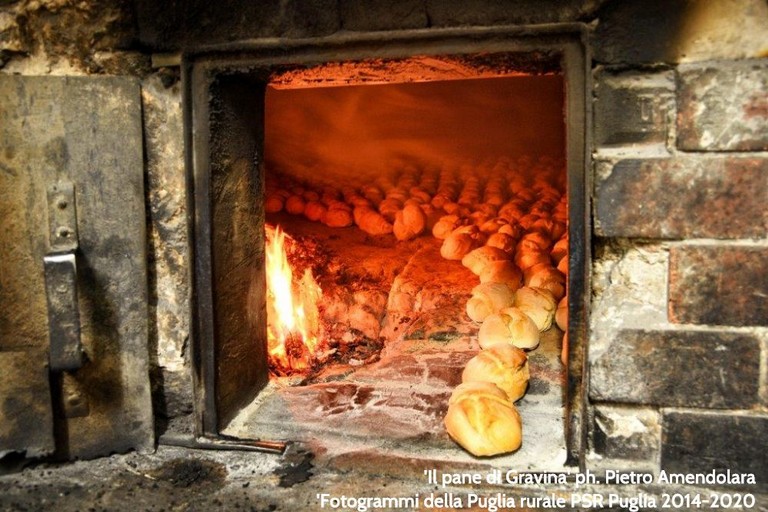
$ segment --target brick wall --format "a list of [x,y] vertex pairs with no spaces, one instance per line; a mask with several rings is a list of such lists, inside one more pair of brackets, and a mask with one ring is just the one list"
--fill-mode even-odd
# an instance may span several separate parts
[[[767,24],[764,9],[755,2],[726,2],[733,10],[715,23],[716,12],[697,13],[701,27],[680,27],[663,46],[648,28],[654,23],[674,19],[662,5],[643,10],[630,4],[607,6],[595,35],[593,185],[594,259],[589,394],[592,406],[591,459],[593,465],[688,472],[728,469],[755,473],[758,481],[768,482],[768,468],[756,453],[768,443],[768,198],[768,60],[764,58]],[[756,21],[759,12],[761,27],[753,34],[763,45],[736,44]],[[617,30],[627,16],[637,25],[637,30]]]

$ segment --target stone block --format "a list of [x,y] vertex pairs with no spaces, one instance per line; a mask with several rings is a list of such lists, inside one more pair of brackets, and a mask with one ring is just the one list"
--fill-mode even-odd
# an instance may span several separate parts
[[593,16],[598,3],[579,0],[517,0],[513,2],[508,2],[496,0],[426,0],[427,9],[431,26],[437,27],[450,26],[529,24],[576,21],[587,19]]
[[713,408],[749,408],[758,402],[760,363],[760,341],[751,334],[704,331],[664,331],[620,330],[611,345],[591,363],[590,396],[595,401],[669,406]]
[[169,51],[237,40],[262,37],[280,36],[282,19],[281,2],[277,0],[254,2],[241,2],[236,9],[228,2],[209,2],[201,0],[177,1],[160,3],[150,0],[135,0],[135,8],[140,42],[154,50],[165,50]]
[[426,7],[423,0],[396,0],[392,1],[382,0],[368,1],[364,2],[359,0],[340,0],[339,5],[343,29],[353,31],[365,31],[425,28],[428,26]]
[[593,45],[595,62],[611,64],[644,64],[690,62],[717,59],[738,59],[760,56],[768,44],[768,33],[765,28],[768,17],[768,5],[762,0],[728,0],[688,2],[672,2],[665,0],[626,0],[621,2],[603,2],[597,14],[599,21],[594,33]]
[[608,405],[599,405],[595,407],[594,419],[595,423],[593,438],[595,452],[605,458],[616,459],[649,461],[657,458],[659,448],[661,428],[658,413],[651,409],[632,407]]
[[679,89],[678,93],[679,111],[677,120],[678,128],[678,147],[683,150],[702,151],[768,151],[768,63],[764,58],[734,62],[717,62],[704,65],[684,66],[679,67]]
[[283,9],[281,37],[297,38],[302,37],[317,37],[332,34],[340,29],[341,21],[337,0],[287,0]]
[[765,200],[768,195],[768,159],[725,157],[710,157],[687,157],[660,159],[628,159],[617,162],[610,171],[596,180],[595,203],[595,229],[598,235],[617,237],[639,237],[657,239],[674,239],[699,237],[714,238],[759,238],[767,236],[768,211],[765,207]]
[[763,414],[705,413],[668,411],[663,414],[661,461],[661,469],[667,472],[682,473],[709,473],[714,470],[720,473],[752,473],[759,484],[765,486],[768,481],[768,467],[765,456],[765,448],[768,444],[768,416]]
[[670,252],[669,317],[672,322],[717,325],[748,326],[768,326],[768,247],[731,246],[683,246],[673,247]]
[[612,73],[601,71],[596,75],[595,134],[595,145],[600,146],[614,146],[632,144],[664,144],[667,139],[671,116],[674,111],[674,76],[672,72],[652,73]]

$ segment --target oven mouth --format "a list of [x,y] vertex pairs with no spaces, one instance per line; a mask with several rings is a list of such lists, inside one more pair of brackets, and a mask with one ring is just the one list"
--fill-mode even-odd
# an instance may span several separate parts
[[[202,434],[215,437],[223,435],[245,439],[268,438],[333,444],[350,436],[363,439],[383,424],[372,414],[366,419],[366,406],[376,403],[401,415],[372,446],[402,452],[466,461],[468,455],[448,441],[438,420],[467,358],[448,355],[448,365],[410,359],[401,369],[407,373],[432,368],[448,395],[421,390],[391,393],[391,387],[364,384],[358,379],[347,379],[346,370],[359,366],[368,371],[375,369],[393,336],[409,345],[396,356],[411,356],[419,329],[383,336],[381,346],[313,373],[311,377],[269,378],[266,333],[265,223],[280,222],[294,236],[326,250],[335,237],[345,238],[326,226],[309,220],[285,213],[264,213],[264,202],[274,188],[269,179],[290,177],[311,190],[311,170],[284,169],[291,158],[274,143],[274,112],[286,113],[287,106],[298,101],[291,94],[309,95],[308,105],[317,104],[318,84],[339,91],[365,88],[366,92],[389,87],[460,87],[460,82],[529,82],[526,87],[538,90],[549,79],[562,91],[554,110],[560,115],[562,175],[567,198],[569,249],[568,264],[573,270],[568,277],[569,367],[560,367],[557,329],[544,333],[542,344],[554,347],[554,358],[531,352],[528,356],[548,379],[532,378],[529,397],[556,397],[561,407],[541,424],[556,424],[550,429],[531,422],[527,444],[540,454],[543,446],[551,451],[547,464],[537,466],[537,456],[531,456],[533,469],[556,470],[580,460],[583,447],[580,425],[584,339],[587,230],[585,216],[587,210],[584,118],[586,69],[580,35],[568,32],[554,36],[549,31],[536,37],[459,38],[459,52],[454,39],[444,42],[438,36],[427,45],[419,38],[399,56],[380,56],[380,49],[367,48],[363,39],[346,53],[336,51],[333,60],[318,54],[261,55],[252,49],[237,54],[189,56],[186,69],[191,146],[191,186],[194,191],[196,332],[194,338],[198,413]],[[465,333],[441,320],[422,334],[435,350],[448,343],[467,343],[463,352],[480,349],[472,344],[471,322],[464,318]],[[432,424],[422,432],[402,434],[419,414],[432,415]],[[440,246],[427,247],[428,234],[422,236],[425,269]],[[350,235],[349,243],[375,246],[380,237]],[[319,410],[327,420],[323,426],[303,413]],[[357,432],[343,425],[354,419],[370,424]],[[455,76],[457,62],[476,73],[472,76]],[[353,336],[370,341],[376,338],[349,328]],[[397,368],[375,378],[391,379]],[[351,175],[340,174],[338,182],[351,181]],[[381,246],[399,247],[391,238]],[[284,103],[275,105],[274,97],[282,95]],[[506,160],[498,155],[485,162]],[[344,419],[345,410],[358,410]],[[409,389],[408,377],[400,388]],[[348,234],[355,226],[341,229]],[[546,386],[550,392],[537,395]]]

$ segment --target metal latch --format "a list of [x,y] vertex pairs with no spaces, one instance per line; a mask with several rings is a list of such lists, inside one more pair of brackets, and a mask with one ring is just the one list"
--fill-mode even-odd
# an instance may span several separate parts
[[49,245],[47,253],[44,257],[44,267],[48,314],[50,348],[49,355],[50,370],[55,371],[75,370],[83,366],[83,358],[77,288],[77,266],[75,252],[79,247],[74,183],[62,181],[49,187],[47,191],[49,230]]

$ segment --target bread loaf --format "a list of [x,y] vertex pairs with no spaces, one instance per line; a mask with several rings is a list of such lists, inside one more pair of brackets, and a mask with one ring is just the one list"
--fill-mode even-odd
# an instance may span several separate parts
[[444,240],[440,251],[443,258],[450,260],[460,260],[472,250],[475,244],[475,232],[471,228],[466,229],[462,228],[456,229]]
[[468,362],[462,373],[462,382],[490,382],[494,384],[505,392],[510,401],[514,402],[523,397],[527,388],[530,374],[526,353],[521,349],[509,344],[500,344],[481,351]]
[[353,223],[352,213],[345,209],[329,209],[323,214],[321,221],[326,225],[330,227],[344,227],[351,226]]
[[550,253],[552,259],[556,264],[560,262],[560,260],[568,254],[568,238],[560,238],[554,245]]
[[523,230],[521,226],[515,222],[502,225],[499,229],[498,233],[506,234],[512,237],[516,241],[520,239],[523,234]]
[[388,198],[383,200],[379,205],[379,212],[384,218],[390,222],[394,222],[395,217],[402,207],[402,202],[396,199],[392,199],[388,197]]
[[443,240],[449,236],[460,223],[460,218],[456,215],[442,215],[433,227],[432,231],[433,237]]
[[304,210],[304,215],[308,220],[316,222],[321,220],[323,215],[327,209],[321,202],[317,201],[310,201],[306,203]]
[[522,311],[529,316],[539,330],[544,331],[550,328],[553,320],[557,302],[549,291],[536,288],[526,287],[522,287],[515,292],[514,306]]
[[393,231],[397,239],[401,241],[413,239],[420,235],[426,229],[426,216],[418,204],[406,204],[403,210],[397,212],[393,227]]
[[516,290],[520,287],[522,274],[515,264],[510,261],[505,260],[491,261],[486,265],[479,276],[481,283],[489,283],[493,282],[506,284],[512,291]]
[[500,232],[496,232],[490,235],[486,243],[487,246],[494,247],[500,249],[509,255],[513,255],[516,247],[516,240],[511,235]]
[[569,268],[569,259],[567,255],[561,259],[557,266],[557,269],[565,275],[568,275]]
[[537,272],[533,273],[525,283],[529,287],[549,290],[555,300],[559,300],[565,295],[565,277],[560,271],[549,265],[539,268]]
[[300,215],[304,213],[305,206],[305,202],[302,196],[298,195],[292,195],[286,200],[285,205],[285,210],[289,213],[295,215]]
[[476,322],[482,322],[487,316],[512,305],[514,300],[514,290],[505,284],[493,282],[478,284],[472,291],[472,296],[467,303],[466,310],[469,317]]
[[502,250],[495,247],[488,246],[484,246],[473,250],[467,254],[462,260],[462,264],[475,274],[479,276],[490,262],[495,261],[501,261],[508,260],[508,255]]
[[369,207],[357,207],[354,211],[354,220],[357,226],[363,231],[371,235],[376,236],[387,234],[393,232],[393,227],[381,214]]
[[523,349],[533,349],[537,347],[539,342],[539,330],[534,322],[520,309],[512,307],[503,309],[499,313],[487,316],[483,322],[478,333],[478,341],[481,347],[485,349],[498,344],[510,344]]
[[524,271],[528,268],[540,263],[550,263],[550,258],[548,252],[544,251],[534,244],[518,244],[515,254],[514,259],[515,264],[522,270]]
[[467,451],[476,456],[492,456],[517,450],[522,445],[522,424],[520,416],[516,408],[507,398],[504,392],[492,383],[484,382],[470,382],[458,385],[449,401],[449,406],[444,423],[449,436]]

